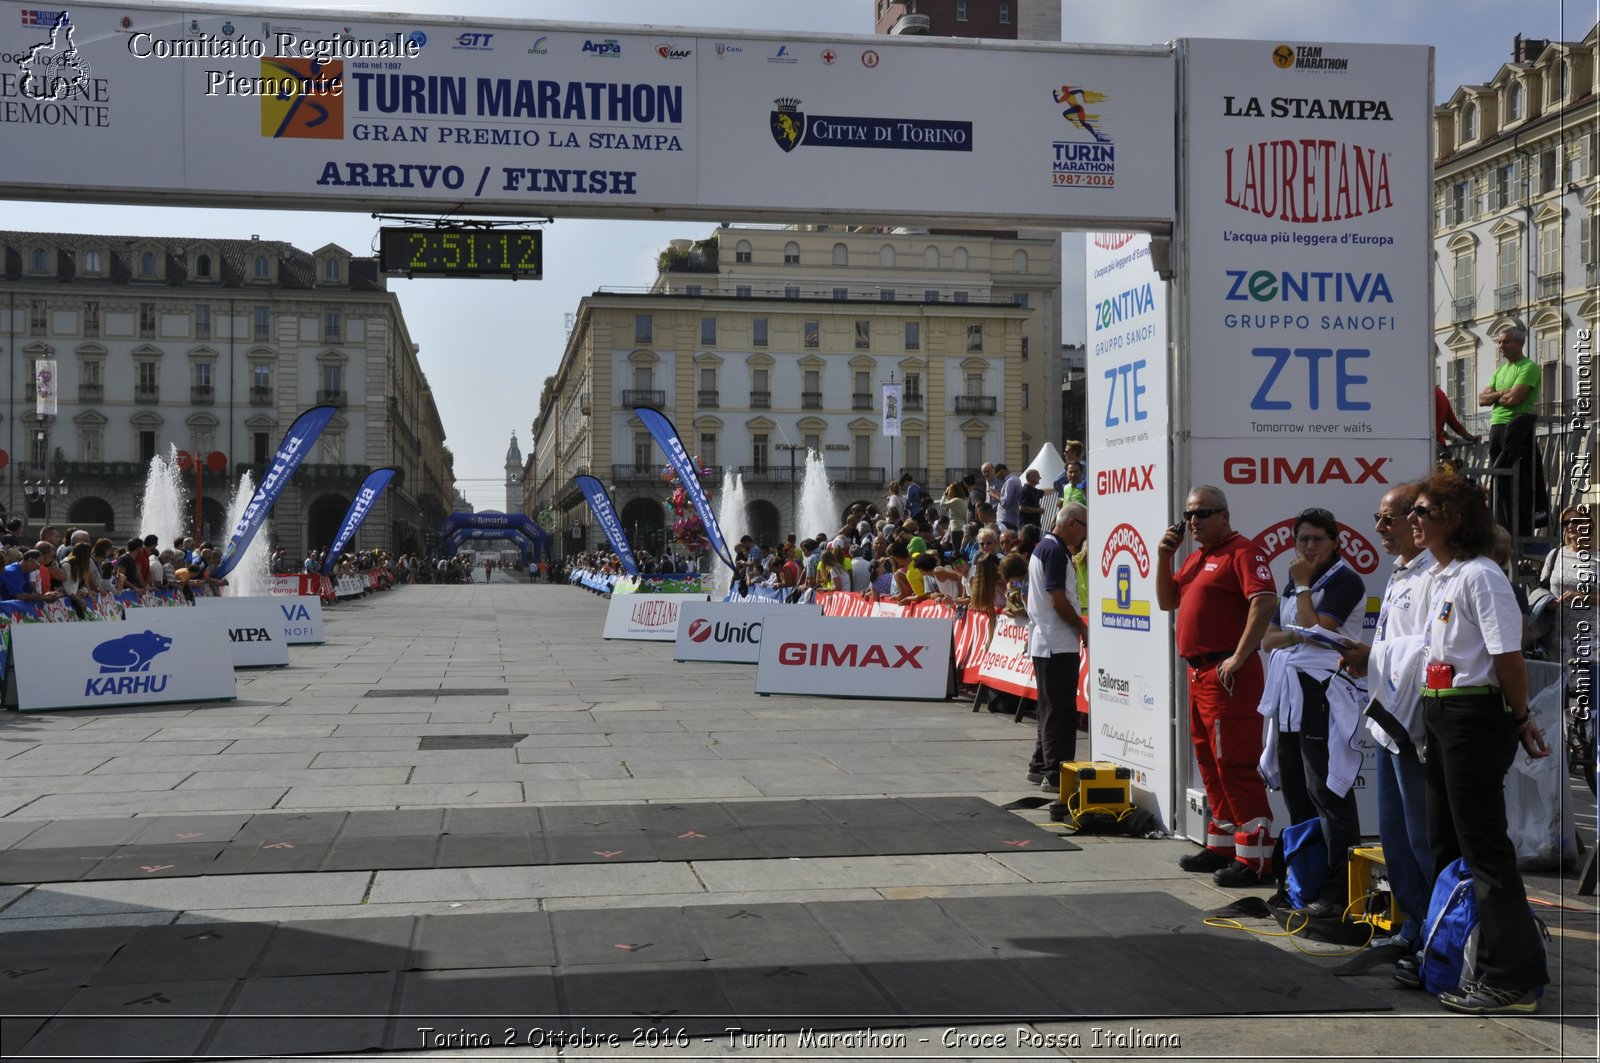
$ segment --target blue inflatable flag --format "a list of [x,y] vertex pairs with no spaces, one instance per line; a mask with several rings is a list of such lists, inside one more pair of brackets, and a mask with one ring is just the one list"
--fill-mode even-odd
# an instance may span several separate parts
[[337,536],[328,550],[321,571],[324,576],[331,575],[339,557],[366,518],[378,496],[399,471],[392,467],[384,467],[371,472],[362,484],[343,519]]
[[715,514],[705,493],[697,464],[686,451],[673,425],[661,412],[650,407],[639,406],[634,408],[636,414],[665,453],[669,464],[677,474],[687,496],[701,520],[707,538],[715,555],[731,568],[735,567],[727,548]]
[[610,498],[601,483],[594,476],[580,475],[573,479],[583,492],[596,519],[625,569],[631,575],[638,576],[639,569]]
[[241,561],[251,541],[279,496],[322,432],[338,410],[333,405],[319,405],[306,410],[293,423],[281,442],[271,465],[233,531],[214,574],[216,578],[223,578]]

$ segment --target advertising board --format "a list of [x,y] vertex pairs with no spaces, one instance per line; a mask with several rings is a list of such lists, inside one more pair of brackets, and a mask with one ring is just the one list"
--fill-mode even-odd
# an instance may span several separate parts
[[949,693],[953,620],[878,617],[856,618],[806,616],[784,612],[765,620],[755,685],[757,694],[792,694],[892,700],[945,699]]
[[605,639],[660,641],[672,642],[676,640],[681,608],[688,603],[709,601],[709,595],[665,595],[636,593],[614,595],[609,599],[607,615],[603,635]]
[[265,596],[231,596],[196,598],[196,607],[207,610],[228,609],[243,617],[259,616],[274,635],[275,640],[285,645],[318,644],[325,642],[320,599],[269,595]]
[[674,650],[674,661],[713,661],[733,663],[757,664],[765,619],[774,614],[792,612],[797,615],[822,616],[821,604],[732,603],[691,600],[683,603],[680,610]]
[[188,609],[141,609],[134,619],[93,623],[21,624],[11,626],[14,688],[18,708],[23,712],[235,699],[236,689],[226,628]]

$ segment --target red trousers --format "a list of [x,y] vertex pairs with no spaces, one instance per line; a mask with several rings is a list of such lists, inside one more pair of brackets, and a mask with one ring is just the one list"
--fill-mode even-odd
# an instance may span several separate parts
[[1270,873],[1273,844],[1271,810],[1257,766],[1263,751],[1263,720],[1257,711],[1264,687],[1264,671],[1259,655],[1253,655],[1234,677],[1231,692],[1218,679],[1215,665],[1187,669],[1190,692],[1189,719],[1191,738],[1211,811],[1207,832],[1207,847],[1245,863],[1257,872]]

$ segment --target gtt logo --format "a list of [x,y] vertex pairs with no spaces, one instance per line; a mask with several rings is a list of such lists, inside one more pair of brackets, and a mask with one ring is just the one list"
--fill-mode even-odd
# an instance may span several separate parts
[[457,36],[457,47],[461,49],[480,50],[487,50],[490,46],[493,34],[485,33],[466,32]]

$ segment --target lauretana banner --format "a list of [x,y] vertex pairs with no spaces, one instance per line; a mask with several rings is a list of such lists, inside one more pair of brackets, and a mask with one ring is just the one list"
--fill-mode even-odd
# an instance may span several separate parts
[[304,460],[310,449],[337,411],[333,405],[318,405],[310,408],[301,414],[290,427],[277,450],[272,464],[239,520],[226,546],[215,574],[217,578],[224,578],[242,559],[251,541],[295,471]]
[[392,467],[384,467],[373,471],[366,478],[357,493],[342,521],[338,534],[329,548],[321,570],[323,575],[330,575],[341,554],[368,515],[379,494],[387,487],[398,471]]
[[626,538],[610,497],[597,478],[587,475],[579,475],[573,478],[584,494],[591,510],[626,571],[631,575],[638,576],[639,568]]
[[676,472],[703,525],[704,531],[714,554],[731,568],[735,567],[726,545],[719,525],[702,485],[697,464],[686,451],[673,425],[665,415],[651,407],[639,406],[634,408],[637,415],[666,454],[668,462]]

